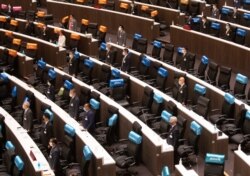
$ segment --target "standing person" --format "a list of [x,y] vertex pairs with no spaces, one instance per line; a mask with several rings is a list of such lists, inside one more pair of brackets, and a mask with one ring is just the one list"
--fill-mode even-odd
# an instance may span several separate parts
[[75,89],[71,89],[69,93],[70,98],[71,96],[69,107],[69,115],[76,120],[78,119],[79,103],[79,99],[76,93],[76,90]]
[[137,6],[134,1],[135,0],[131,0],[130,6],[131,8],[131,14],[136,15],[137,15]]
[[77,22],[73,15],[69,15],[68,28],[68,29],[73,31],[77,31]]
[[55,89],[54,85],[53,85],[51,80],[48,80],[47,83],[48,87],[47,88],[46,94],[45,92],[47,98],[51,100],[51,101],[55,101]]
[[117,44],[123,46],[127,45],[126,44],[126,33],[124,29],[124,26],[120,25],[118,28],[117,39]]
[[49,145],[49,141],[53,136],[53,128],[52,124],[50,120],[50,115],[48,113],[44,113],[43,116],[43,122],[41,131],[40,135],[40,139],[43,146],[46,147]]
[[131,55],[129,54],[129,50],[126,48],[124,48],[123,51],[123,57],[122,61],[121,70],[125,72],[129,72],[130,71],[131,63]]
[[95,127],[95,120],[93,109],[92,111],[91,107],[89,103],[84,104],[84,108],[83,106],[84,112],[82,118],[82,125],[84,128],[85,129],[89,132],[92,133],[94,131]]
[[170,124],[171,126],[168,132],[167,142],[168,144],[173,146],[174,150],[174,163],[177,164],[179,160],[178,159],[178,155],[177,151],[179,144],[178,140],[179,142],[180,134],[179,129],[177,125],[177,117],[173,116],[170,119]]
[[222,38],[226,40],[231,41],[233,40],[233,31],[230,24],[228,22],[226,25],[226,30],[223,37]]
[[187,85],[185,83],[185,79],[184,77],[180,77],[178,81],[177,92],[176,100],[184,105],[186,104],[187,98]]
[[55,176],[60,176],[61,172],[60,157],[60,151],[58,145],[57,147],[57,143],[58,143],[56,138],[51,138],[49,142],[50,153],[49,154],[48,161],[51,168],[55,174]]
[[204,14],[202,17],[202,22],[200,27],[200,31],[203,33],[204,33],[208,34],[209,32],[210,22],[208,21],[206,16]]
[[216,4],[213,4],[212,8],[211,17],[216,18],[218,19],[219,17],[219,9],[218,9]]
[[22,106],[23,110],[24,110],[23,119],[23,128],[27,130],[28,134],[29,133],[32,131],[33,125],[33,114],[30,108],[30,103],[27,101],[25,101]]
[[114,49],[111,44],[108,43],[107,46],[106,61],[106,63],[111,65],[114,64],[116,55],[115,47]]
[[63,30],[59,30],[58,34],[59,33],[57,44],[59,47],[65,47],[66,45],[66,38],[62,31]]

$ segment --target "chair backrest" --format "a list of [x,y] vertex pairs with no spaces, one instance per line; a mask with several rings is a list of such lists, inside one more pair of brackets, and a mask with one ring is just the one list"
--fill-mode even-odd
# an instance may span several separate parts
[[101,74],[99,78],[101,83],[102,82],[108,83],[110,79],[111,75],[111,67],[107,65],[103,64],[101,67]]
[[162,43],[158,41],[154,40],[156,41],[153,41],[153,44],[152,57],[159,58],[160,56],[162,45]]
[[174,45],[172,44],[166,44],[164,50],[163,57],[163,61],[166,61],[173,62],[174,47]]
[[144,93],[142,97],[141,105],[149,108],[151,105],[153,101],[153,93],[154,95],[153,89],[147,86],[144,88]]
[[166,110],[163,110],[161,114],[160,128],[160,132],[163,133],[169,132],[168,131],[170,127],[170,119],[172,116],[172,114]]
[[205,76],[205,72],[208,64],[209,62],[209,60],[207,56],[203,55],[201,59],[201,61],[199,65],[197,73],[198,73],[198,76],[204,77]]
[[237,28],[236,32],[235,41],[236,43],[244,45],[245,44],[245,40],[247,33],[247,31],[245,29]]
[[153,102],[151,106],[151,113],[156,114],[154,115],[159,115],[161,111],[163,103],[164,103],[164,100],[162,96],[156,93],[154,93],[153,100]]
[[178,109],[177,106],[173,101],[169,100],[165,105],[165,109],[169,112],[174,116],[177,116]]
[[242,129],[243,133],[246,134],[250,134],[250,111],[248,111],[250,110],[246,111],[243,124]]
[[142,130],[142,126],[136,121],[134,121],[132,125],[132,130],[137,133],[137,134],[142,135],[142,131],[140,130]]
[[232,94],[226,93],[225,93],[224,97],[224,101],[222,105],[222,114],[226,116],[226,118],[230,118],[232,119],[234,118],[235,106],[235,100],[234,96],[230,95]]
[[177,124],[179,131],[179,135],[180,133],[179,137],[182,138],[184,137],[184,132],[185,134],[187,120],[181,116],[178,116],[177,119]]
[[207,79],[211,81],[215,81],[214,82],[216,81],[216,77],[218,72],[218,64],[216,64],[216,63],[211,61],[210,63],[209,61],[209,66],[207,74]]
[[203,85],[196,83],[194,87],[194,91],[192,99],[192,104],[195,105],[196,105],[199,97],[201,96],[205,96],[206,94],[206,87],[203,86]]
[[80,101],[80,105],[84,105],[85,103],[89,102],[90,98],[90,96],[91,90],[87,87],[81,87],[80,92],[80,98],[79,96]]
[[234,92],[235,96],[238,94],[244,95],[245,93],[246,86],[248,82],[248,77],[246,77],[246,76],[239,73],[236,75],[236,81],[234,87]]
[[146,55],[142,54],[140,56],[140,61],[138,71],[139,69],[139,74],[144,75],[146,75],[151,63],[151,61]]
[[81,164],[81,174],[84,175],[88,176],[89,174],[88,170],[90,161],[91,161],[93,155],[91,150],[90,150],[89,146],[85,145],[83,148],[83,155],[82,160],[80,166]]
[[194,17],[192,18],[190,23],[192,23],[190,25],[192,30],[199,31],[200,31],[201,19],[200,17]]
[[85,58],[83,61],[83,66],[82,71],[83,75],[87,77],[90,82],[92,81],[92,73],[95,63],[91,60],[89,58]]
[[9,89],[8,85],[9,81],[8,76],[4,73],[0,73],[0,100],[4,99],[4,98],[8,97],[9,93]]
[[193,121],[192,121],[190,125],[190,131],[192,132],[188,133],[188,141],[189,145],[193,147],[196,155],[198,152],[198,144],[199,138],[201,134],[202,130],[202,128],[197,122]]
[[228,21],[229,21],[230,17],[233,12],[233,10],[229,8],[225,7],[222,7],[221,10],[221,20]]
[[210,33],[211,35],[219,37],[220,33],[221,26],[220,23],[216,22],[211,22],[210,29]]
[[[135,33],[133,37],[132,48],[133,50],[137,50],[137,47],[138,41],[141,37],[142,39],[142,35],[137,33]],[[123,3],[121,3],[120,6],[120,8],[122,4],[123,6]],[[124,3],[124,6],[129,5],[127,4],[125,5]]]
[[168,76],[168,72],[167,69],[166,69],[162,67],[161,66],[158,70],[158,73],[156,79],[156,86],[161,90],[163,90],[165,88],[165,84],[167,80]]
[[249,27],[250,25],[250,13],[244,13],[242,16],[240,23],[241,25]]
[[128,155],[134,157],[136,163],[138,163],[140,160],[140,151],[142,140],[142,136],[139,134],[133,131],[130,131],[128,135],[128,138],[130,142],[129,141],[128,148]]
[[91,98],[89,102],[90,105],[92,110],[93,110],[95,119],[95,123],[100,121],[100,113],[99,110],[100,112],[100,108],[101,104],[100,101],[95,100],[97,99]]
[[205,159],[205,163],[204,176],[211,176],[211,175],[215,176],[219,176],[224,175],[224,169],[225,155],[209,153],[207,153]]
[[116,101],[124,99],[126,96],[126,91],[124,85],[124,79],[114,79],[110,80],[109,86],[111,90],[110,91],[111,97]]
[[15,151],[15,147],[11,141],[6,141],[5,146],[6,152],[4,154],[4,163],[6,166],[8,172],[11,173],[11,172],[13,165],[14,158],[16,155]]
[[64,79],[64,84],[63,85],[64,89],[62,97],[64,98],[62,99],[69,100],[70,99],[69,95],[69,91],[72,89],[73,89],[74,86],[72,80],[70,79],[71,80],[66,79],[65,81]]
[[152,62],[151,61],[149,72],[151,78],[155,79],[158,73],[158,69],[162,66],[162,64],[156,61]]
[[188,10],[190,15],[195,16],[198,14],[199,14],[199,8],[200,10],[199,6],[200,8],[200,3],[196,1],[193,1],[191,0],[189,4],[189,10]]
[[208,111],[210,107],[210,99],[207,98],[203,96],[199,96],[197,102],[197,106],[194,110],[197,114],[205,118],[206,119],[207,119]]
[[148,40],[145,38],[139,38],[137,44],[136,52],[137,51],[141,53],[147,53]]
[[96,37],[97,36],[98,28],[98,24],[96,23],[89,23],[88,27],[87,32],[92,34],[93,37]]
[[161,172],[161,176],[170,176],[170,172],[168,166],[164,166]]
[[232,69],[228,67],[222,66],[220,68],[220,72],[218,80],[218,86],[224,89],[225,91],[225,89],[229,89],[230,88],[229,84],[230,82]]
[[86,34],[88,30],[89,20],[85,19],[82,19],[81,22],[80,32],[85,34],[85,32]]

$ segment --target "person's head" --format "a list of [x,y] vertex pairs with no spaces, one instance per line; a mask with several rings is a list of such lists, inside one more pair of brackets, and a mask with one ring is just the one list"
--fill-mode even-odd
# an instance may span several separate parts
[[120,31],[124,31],[124,26],[123,25],[119,25],[118,30]]
[[22,106],[23,109],[25,110],[29,108],[30,107],[30,103],[27,101],[25,101]]
[[109,42],[106,46],[107,50],[110,50],[112,46]]
[[183,85],[185,84],[185,78],[184,77],[180,77],[178,81],[178,84],[182,86]]
[[217,5],[215,4],[213,4],[213,9],[216,10],[217,9]]
[[187,53],[187,48],[185,47],[182,48],[183,55],[186,55]]
[[58,141],[57,140],[56,138],[51,138],[49,142],[49,145],[52,147],[56,146]]
[[74,88],[70,90],[69,95],[70,97],[74,97],[76,94],[76,90]]
[[128,53],[129,52],[127,48],[124,48],[123,50],[123,54],[122,52],[123,56],[126,56]]
[[84,111],[87,112],[91,109],[90,104],[89,103],[85,103],[83,107]]
[[43,121],[46,123],[50,121],[50,115],[48,113],[44,113],[43,116]]
[[177,117],[173,116],[170,118],[170,125],[173,126],[177,124]]

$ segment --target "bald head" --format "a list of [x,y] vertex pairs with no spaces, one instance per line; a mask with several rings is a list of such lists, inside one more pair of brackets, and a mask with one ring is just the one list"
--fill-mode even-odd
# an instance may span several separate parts
[[170,122],[171,126],[173,126],[177,124],[177,117],[173,116],[170,118]]

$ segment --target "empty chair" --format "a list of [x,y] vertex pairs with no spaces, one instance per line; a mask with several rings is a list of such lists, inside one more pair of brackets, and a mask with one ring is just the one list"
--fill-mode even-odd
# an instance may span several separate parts
[[191,20],[190,25],[192,30],[199,31],[200,31],[201,22],[201,18],[197,17],[193,17]]
[[87,57],[88,58],[84,57],[81,57],[80,61],[79,72],[79,76],[78,74],[77,78],[88,84],[91,84],[92,82],[92,73],[94,66],[94,62]]
[[105,43],[106,41],[105,40],[107,31],[107,27],[103,25],[100,25],[99,27],[99,31],[98,36],[99,44],[103,42]]
[[240,24],[244,26],[250,27],[250,13],[244,13],[240,21]]
[[207,153],[205,157],[205,161],[204,176],[223,176],[224,174],[224,169],[225,155],[209,153]]
[[200,63],[197,70],[193,70],[193,71],[191,70],[189,71],[190,73],[195,75],[196,76],[201,79],[205,79],[205,73],[207,66],[209,62],[209,60],[207,56],[203,55],[201,59]]
[[175,60],[175,65],[179,67],[179,66],[183,59],[184,53],[185,50],[186,52],[186,49],[182,47],[178,47],[177,50],[177,52]]
[[188,12],[191,16],[195,16],[199,14],[200,7],[199,9],[200,6],[200,3],[196,1],[193,1],[191,0],[189,4],[189,7]]
[[232,119],[234,118],[235,106],[235,97],[228,93],[225,93],[224,98],[223,105],[222,103],[221,109],[212,109],[210,113],[209,119],[212,124],[216,124],[219,125],[221,124],[223,120],[228,119]]
[[206,81],[211,84],[214,85],[216,84],[216,79],[218,71],[218,64],[217,64],[214,62],[210,61],[208,65],[208,69],[206,77]]
[[97,80],[97,83],[94,83],[93,86],[95,89],[100,90],[102,88],[107,86],[109,82],[111,75],[111,67],[107,65],[103,64],[101,67],[101,71],[99,77],[99,83]]
[[169,43],[170,44],[165,44],[163,56],[162,58],[163,62],[168,63],[166,64],[174,65],[173,57],[174,51],[174,45],[173,45]]
[[14,160],[14,164],[12,174],[14,176],[21,176],[23,173],[24,167],[25,165],[23,161],[19,155],[15,156]]
[[177,0],[169,0],[167,4],[167,7],[175,9],[177,9],[179,5],[179,1]]
[[91,35],[95,38],[97,36],[98,28],[98,24],[96,23],[89,23],[87,31],[87,33],[93,34]]
[[243,99],[245,98],[245,93],[246,87],[248,83],[248,77],[246,77],[246,76],[239,73],[236,75],[236,79],[234,87],[233,94],[234,94],[236,98]]
[[119,6],[121,12],[127,13],[129,8],[129,4],[127,3],[121,2]]
[[21,41],[22,43],[21,39],[13,38],[12,43],[11,49],[18,51],[19,51],[21,46]]
[[211,22],[210,28],[209,32],[210,30],[210,35],[218,37],[220,36],[220,31],[221,27],[220,23],[216,22]]
[[104,8],[110,10],[115,10],[115,2],[112,0],[108,0],[106,6],[105,4]]
[[38,47],[36,43],[27,43],[26,45],[25,54],[30,57],[36,60],[37,58],[37,53]]
[[[200,84],[196,83],[194,86],[194,89],[192,98],[191,103],[193,106],[196,105],[197,105],[198,99],[200,96],[205,96],[206,94],[206,87]],[[190,102],[190,100],[187,101]]]
[[153,43],[152,56],[153,57],[159,59],[160,57],[161,50],[162,46],[162,43],[158,41],[155,40]]
[[210,99],[207,98],[203,96],[199,96],[197,101],[197,105],[194,107],[193,108],[194,112],[203,117],[206,119],[207,119],[208,112],[210,107]]
[[11,48],[12,42],[14,37],[13,36],[13,32],[9,31],[6,31],[4,35],[3,44],[5,47],[10,48]]
[[141,101],[136,102],[132,102],[132,107],[130,108],[130,112],[137,116],[139,116],[141,114],[143,109],[149,109],[151,106],[153,99],[153,89],[147,86],[145,88],[144,86],[144,91]]
[[9,49],[9,54],[8,59],[9,69],[5,70],[8,72],[12,75],[17,76],[18,74],[18,62],[17,51],[12,49]]
[[107,59],[107,48],[106,43],[101,43],[99,49],[99,60],[104,61]]
[[154,80],[155,80],[158,73],[158,69],[163,65],[159,62],[155,61],[154,62],[150,62],[149,77],[148,76],[149,80],[153,81]]
[[235,38],[235,43],[243,45],[245,44],[245,40],[247,33],[247,31],[243,29],[237,28]]
[[88,32],[88,30],[89,20],[86,19],[82,19],[81,22],[80,32],[84,34]]
[[148,84],[160,90],[165,91],[165,84],[167,80],[168,74],[168,73],[167,69],[166,69],[162,67],[161,66],[158,70],[157,75],[155,80],[151,81],[144,81]]
[[8,97],[9,93],[8,89],[9,79],[7,75],[8,74],[2,73],[0,73],[0,99],[2,103],[2,100]]
[[18,21],[14,20],[12,20],[10,21],[9,30],[17,32],[15,31],[18,31]]
[[31,21],[35,21],[36,13],[36,12],[32,10],[28,10],[27,12],[26,10],[26,19]]
[[181,0],[179,6],[180,11],[185,13],[188,12],[189,4],[189,0]]
[[248,0],[243,0],[243,9],[250,10],[250,1]]
[[136,51],[140,53],[147,53],[148,40],[145,38],[139,38],[137,44],[137,46]]
[[190,132],[188,134],[188,138],[186,139],[180,139],[179,142],[179,146],[177,150],[177,151],[179,155],[182,160],[183,164],[189,166],[196,163],[196,159],[193,157],[198,154],[198,145],[199,139],[202,131],[202,127],[197,123],[198,122],[192,121],[189,128]]
[[217,85],[220,89],[225,90],[231,89],[230,88],[230,82],[232,69],[228,67],[222,66],[221,65],[218,79]]
[[78,50],[78,47],[80,39],[80,35],[75,33],[71,33],[70,35],[69,48],[70,50],[74,50],[72,49],[77,50]]
[[229,8],[225,7],[222,7],[221,11],[221,15],[220,19],[225,21],[229,21],[233,12],[233,10]]
[[5,28],[6,22],[7,22],[7,18],[4,16],[0,16],[0,28]]
[[137,47],[138,41],[141,37],[142,39],[142,35],[137,33],[135,33],[133,37],[132,48],[133,50],[137,50]]
[[148,77],[148,69],[149,71],[151,61],[146,55],[142,54],[141,54],[139,58],[140,58],[139,67],[138,65],[138,70],[131,71],[131,75],[132,75],[139,79],[144,80]]

